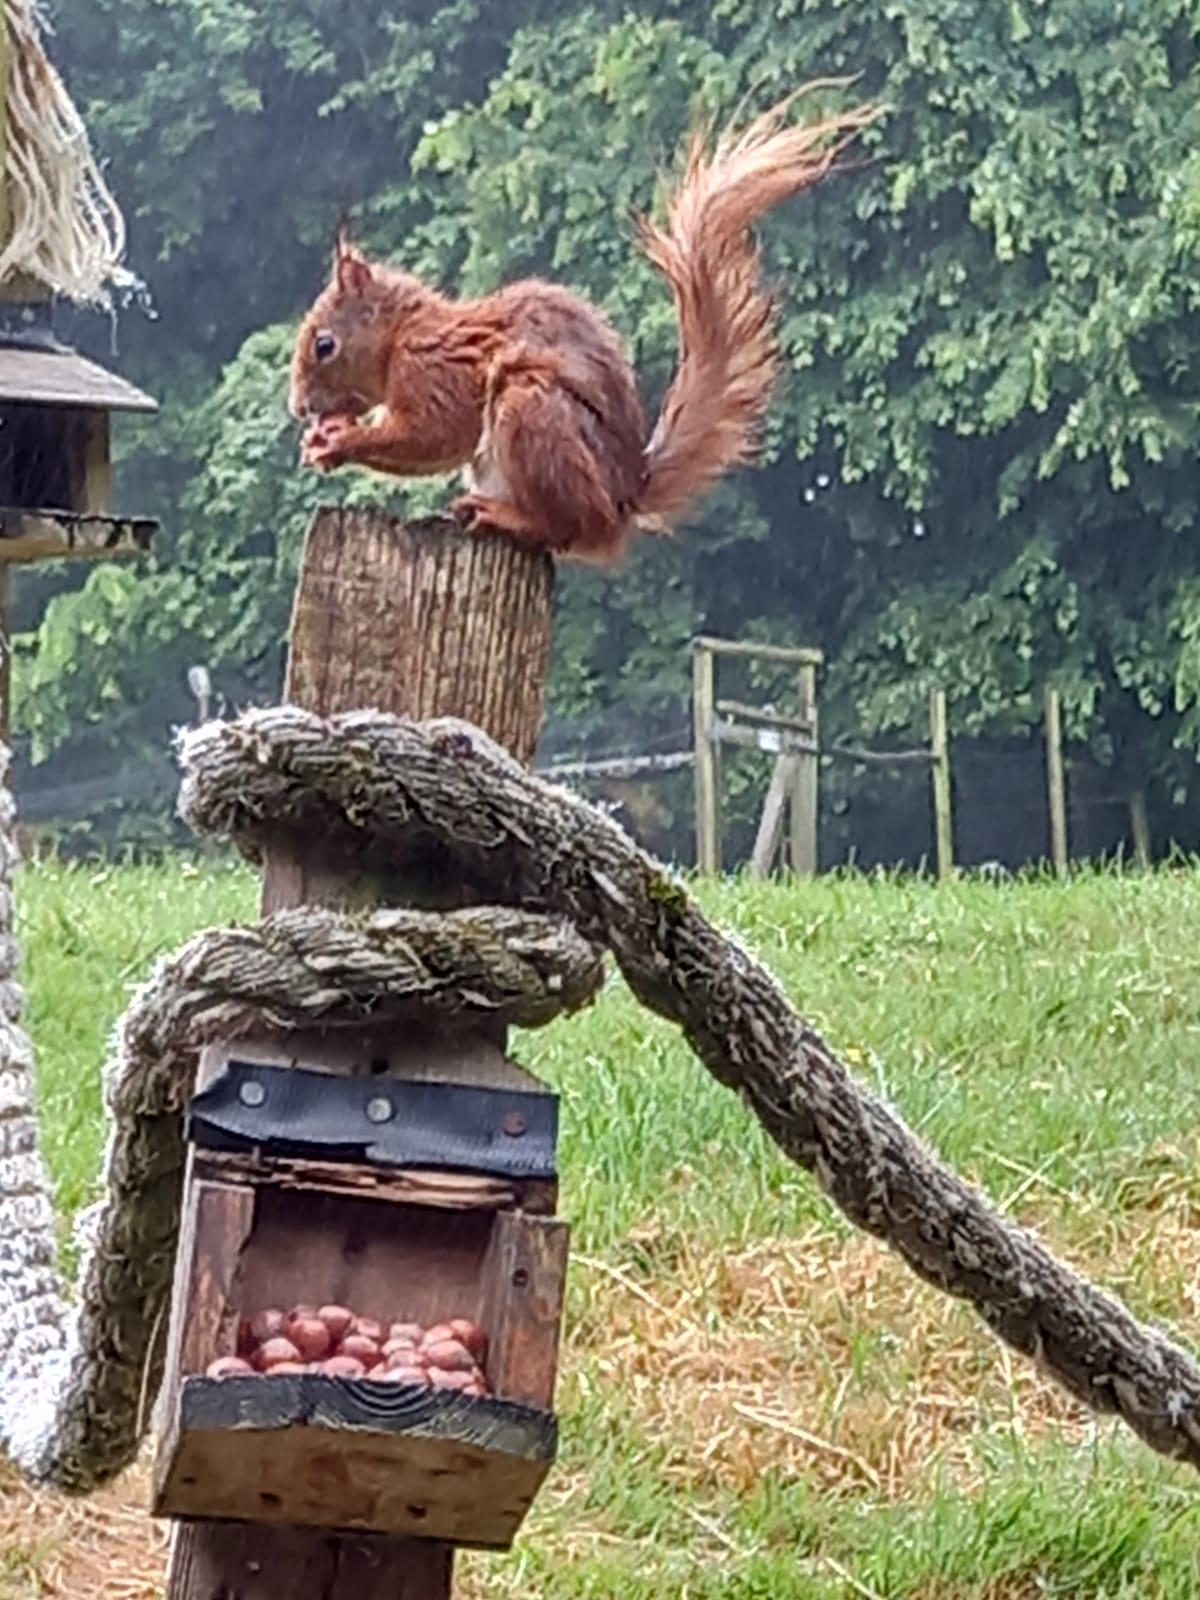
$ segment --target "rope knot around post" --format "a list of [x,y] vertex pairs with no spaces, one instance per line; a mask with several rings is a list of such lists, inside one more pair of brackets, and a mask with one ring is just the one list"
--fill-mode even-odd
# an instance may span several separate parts
[[[274,914],[258,924],[203,932],[158,965],[117,1026],[103,1082],[110,1123],[102,1202],[86,1215],[87,1248],[76,1301],[56,1275],[54,1228],[28,1087],[30,1043],[16,1027],[0,1035],[0,1216],[6,1222],[0,1288],[0,1439],[29,1476],[75,1493],[90,1491],[127,1465],[137,1450],[163,1369],[162,1327],[175,1257],[184,1156],[183,1120],[204,1046],[265,1028],[284,1034],[316,1026],[347,1029],[439,1017],[454,1028],[488,1022],[536,1028],[591,1002],[604,978],[600,953],[565,919],[497,905],[443,912],[388,908],[348,914],[311,906]],[[222,771],[205,753],[236,747],[243,774],[262,772],[282,748],[261,738],[262,726],[227,726],[225,741],[208,728],[190,741],[190,773]],[[343,815],[369,827],[370,801],[348,782],[335,786]],[[356,772],[366,752],[352,725],[339,745],[344,779]],[[306,743],[328,767],[331,749],[305,718]],[[12,822],[11,795],[0,790],[0,821]]]

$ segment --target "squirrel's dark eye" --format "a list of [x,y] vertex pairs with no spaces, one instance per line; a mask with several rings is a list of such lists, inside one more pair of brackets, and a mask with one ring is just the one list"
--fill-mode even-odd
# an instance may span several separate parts
[[337,351],[337,340],[332,333],[322,331],[315,334],[313,346],[314,353],[318,360],[330,360]]

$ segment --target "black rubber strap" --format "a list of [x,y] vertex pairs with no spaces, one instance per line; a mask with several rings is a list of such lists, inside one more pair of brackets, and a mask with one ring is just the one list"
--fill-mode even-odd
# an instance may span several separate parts
[[188,1109],[187,1136],[194,1143],[211,1149],[242,1150],[252,1148],[280,1156],[340,1160],[355,1159],[382,1166],[443,1168],[511,1177],[555,1177],[558,1101],[555,1094],[386,1078],[361,1078],[230,1060],[217,1078],[193,1098]]

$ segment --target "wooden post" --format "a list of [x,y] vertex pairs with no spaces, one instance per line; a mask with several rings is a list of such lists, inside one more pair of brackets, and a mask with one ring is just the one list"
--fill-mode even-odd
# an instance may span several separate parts
[[1059,690],[1047,685],[1044,696],[1044,710],[1051,855],[1056,874],[1061,877],[1066,875],[1068,864],[1068,843],[1066,789],[1061,722],[1061,706]]
[[0,562],[0,655],[0,741],[6,746],[10,745],[11,725],[12,644],[12,587],[11,566],[7,563]]
[[694,647],[693,666],[693,708],[695,764],[696,836],[696,866],[701,873],[716,874],[721,870],[721,817],[719,748],[712,736],[712,725],[715,709],[715,682],[714,655],[705,643],[697,641]]
[[[502,539],[473,539],[445,519],[408,525],[377,510],[321,509],[308,535],[293,617],[285,699],[327,715],[365,707],[415,717],[467,715],[523,761],[531,758],[540,726],[551,643],[554,582],[552,563]],[[292,1600],[446,1600],[452,1589],[452,1549],[435,1541],[340,1535],[325,1530],[208,1521],[176,1525],[166,1600],[265,1600],[282,1593]],[[274,844],[265,855],[263,910],[306,903],[360,903],[379,894],[379,886],[330,860],[322,842],[297,837]],[[514,1070],[495,1031],[475,1042],[457,1036],[447,1074],[475,1083],[511,1081]],[[443,881],[415,886],[425,904],[450,904],[459,899],[455,884]],[[385,1061],[406,1049],[393,1029],[376,1044]],[[300,1057],[313,1043],[299,1038],[286,1046]]]
[[1151,837],[1145,790],[1140,787],[1132,792],[1129,798],[1130,821],[1133,840],[1135,861],[1140,868],[1147,869],[1152,865]]
[[765,878],[771,873],[778,855],[782,837],[785,808],[789,794],[795,791],[795,757],[784,753],[778,757],[774,766],[750,861],[750,876]]
[[931,721],[932,786],[935,825],[937,872],[940,879],[948,879],[953,875],[954,858],[951,776],[946,692],[936,688],[931,695],[930,715]]
[[818,749],[818,714],[815,664],[806,663],[800,667],[799,678],[800,716],[809,722],[814,750],[795,753],[792,759],[791,812],[791,866],[796,875],[816,874],[818,861],[819,756]]

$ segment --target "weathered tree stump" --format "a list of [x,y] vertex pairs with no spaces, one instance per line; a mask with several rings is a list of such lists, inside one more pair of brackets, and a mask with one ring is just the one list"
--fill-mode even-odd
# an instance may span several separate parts
[[[552,633],[554,578],[552,562],[500,538],[472,539],[446,518],[409,525],[375,510],[321,509],[309,530],[293,615],[285,700],[325,715],[370,708],[412,717],[459,715],[473,721],[525,763],[532,758],[541,724]],[[178,1523],[168,1582],[168,1600],[264,1600],[268,1591],[310,1600],[442,1600],[452,1589],[452,1548],[435,1540],[353,1536],[309,1527],[266,1527],[227,1520]],[[542,1088],[505,1056],[503,1028],[405,1033],[364,1028],[353,1037],[312,1034],[253,1038],[207,1054],[200,1080],[209,1082],[232,1053],[239,1059],[475,1085]],[[265,851],[263,911],[304,904],[415,903],[445,908],[462,902],[461,887],[435,868],[399,884],[379,875],[370,862],[339,859],[325,841],[296,833],[274,837]],[[511,1394],[548,1405],[553,1385],[560,1301],[554,1287],[566,1268],[566,1228],[551,1218],[517,1211],[528,1222],[530,1236],[505,1247],[535,1253],[504,1280],[539,1286],[535,1306],[497,1305],[496,1315],[516,1320],[503,1380]],[[200,1180],[192,1170],[184,1200],[185,1227],[197,1204]],[[174,1327],[173,1356],[184,1341],[183,1328]]]

